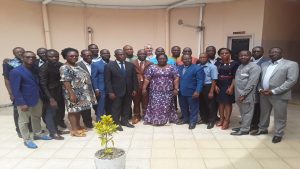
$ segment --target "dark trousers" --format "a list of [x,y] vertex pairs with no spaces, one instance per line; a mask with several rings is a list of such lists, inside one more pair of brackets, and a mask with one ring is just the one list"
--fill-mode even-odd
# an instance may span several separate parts
[[193,124],[197,123],[197,117],[199,109],[199,99],[197,98],[192,98],[192,96],[185,96],[179,95],[179,103],[183,117],[183,121],[188,123]]
[[96,121],[98,122],[101,118],[101,116],[106,114],[105,111],[106,94],[105,91],[100,91],[100,96],[98,98],[98,103],[97,108],[95,112],[96,116]]
[[[142,95],[142,88],[138,88],[140,89],[138,90],[136,95],[133,99],[134,107],[133,112],[134,110],[134,116],[136,117],[140,117],[138,118],[142,117],[142,114],[145,115],[145,112],[147,108],[149,98],[148,100],[148,94],[146,95]],[[141,108],[142,106],[142,110],[141,112]]]
[[111,112],[113,119],[114,120],[116,124],[120,124],[120,122],[127,123],[130,116],[131,110],[130,112],[131,107],[132,99],[131,95],[126,94],[125,96],[117,96],[117,98],[113,100],[111,100]]
[[211,88],[211,84],[206,84],[203,86],[203,90],[201,94],[200,92],[200,97],[199,101],[200,107],[200,116],[202,120],[211,123],[209,122],[214,122],[216,121],[217,113],[217,105],[215,97],[211,98],[213,99],[208,98],[208,94],[209,94]]
[[255,103],[254,107],[254,111],[252,120],[251,125],[251,129],[255,130],[259,128],[258,126],[260,119],[260,103]]
[[49,131],[50,134],[54,134],[57,133],[57,124],[55,119],[56,115],[59,110],[52,107],[51,107],[49,103],[45,103],[47,104],[44,104],[46,108],[46,111],[44,119],[45,119],[46,126]]

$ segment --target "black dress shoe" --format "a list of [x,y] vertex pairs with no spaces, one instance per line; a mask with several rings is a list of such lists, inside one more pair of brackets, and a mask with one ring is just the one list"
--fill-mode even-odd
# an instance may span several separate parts
[[119,125],[117,128],[118,131],[123,131],[123,128]]
[[57,134],[62,135],[66,134],[70,134],[70,131],[66,131],[65,129],[65,131],[59,130],[58,129]]
[[210,122],[209,124],[208,122],[207,129],[212,129],[213,128],[215,123],[214,122]]
[[256,132],[251,133],[251,135],[255,135],[253,136],[258,135],[268,134],[268,133],[267,129],[266,131],[259,130]]
[[52,134],[48,135],[53,139],[58,140],[64,140],[64,136],[63,138],[62,136],[55,133],[56,134]]
[[275,136],[274,136],[272,140],[272,143],[276,144],[277,143],[281,142],[282,138],[283,137]]
[[125,126],[129,128],[133,128],[136,127],[128,122],[125,122],[120,124],[123,126]]
[[188,124],[188,122],[181,120],[175,124],[179,125]]
[[196,127],[196,123],[193,123],[189,124],[189,129],[194,129]]
[[230,133],[230,135],[239,136],[244,135],[248,135],[249,133],[250,132],[240,131],[241,130]]
[[232,128],[232,132],[233,131],[237,132],[240,131],[240,127],[235,127],[237,128]]
[[20,132],[17,132],[18,137],[21,138],[22,138],[22,136]]

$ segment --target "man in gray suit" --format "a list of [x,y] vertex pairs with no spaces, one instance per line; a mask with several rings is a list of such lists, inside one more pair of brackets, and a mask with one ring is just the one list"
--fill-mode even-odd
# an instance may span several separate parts
[[253,115],[255,100],[256,88],[259,78],[261,70],[259,66],[256,63],[250,62],[251,56],[251,52],[246,50],[244,50],[239,53],[239,60],[241,64],[238,68],[235,77],[235,99],[240,111],[242,119],[241,127],[232,129],[234,132],[231,133],[231,135],[237,135],[235,136],[245,135],[249,134],[251,122]]
[[272,141],[274,143],[280,142],[284,134],[284,129],[286,125],[287,115],[287,106],[288,102],[291,98],[291,89],[296,83],[298,78],[299,72],[299,68],[296,62],[284,59],[282,55],[282,49],[278,47],[274,47],[269,50],[269,56],[271,61],[263,63],[261,67],[262,71],[261,80],[258,87],[258,91],[260,92],[260,98],[261,112],[259,126],[259,130],[255,133],[251,134],[253,135],[268,134],[268,128],[270,120],[270,115],[273,107],[274,111],[275,132]]

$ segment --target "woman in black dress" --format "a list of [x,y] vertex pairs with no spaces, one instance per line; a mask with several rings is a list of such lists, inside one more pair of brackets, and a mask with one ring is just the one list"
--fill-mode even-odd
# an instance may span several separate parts
[[217,124],[217,126],[221,126],[223,130],[227,129],[229,128],[230,118],[232,111],[232,103],[234,103],[234,80],[236,71],[239,65],[237,61],[231,60],[231,53],[230,49],[226,48],[222,48],[218,50],[218,54],[221,58],[221,60],[215,64],[217,66],[218,70],[218,77],[217,84],[215,88],[215,92],[217,93],[217,98],[216,96],[217,101],[219,104],[219,110],[220,120]]

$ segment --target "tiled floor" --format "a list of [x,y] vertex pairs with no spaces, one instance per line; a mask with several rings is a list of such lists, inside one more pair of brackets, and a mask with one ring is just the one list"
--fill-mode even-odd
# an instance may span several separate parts
[[[262,136],[229,136],[230,130],[223,131],[216,127],[211,130],[207,130],[205,125],[199,125],[192,131],[187,129],[187,125],[178,126],[173,124],[161,127],[155,127],[138,124],[134,129],[124,128],[126,130],[115,135],[115,140],[116,146],[125,149],[127,154],[126,169],[232,169],[289,169],[291,168],[298,169],[300,165],[300,106],[296,100],[293,104],[289,104],[288,113],[288,124],[284,140],[278,144],[271,144],[273,129],[273,121],[271,121],[270,134]],[[17,137],[15,133],[11,108],[0,108],[0,169],[12,168],[33,169],[37,168],[48,169],[90,169],[95,168],[93,159],[95,151],[100,149],[99,141],[96,134],[92,131],[88,132],[87,137],[83,138],[76,138],[65,135],[66,140],[60,141],[36,141],[39,147],[36,151],[28,149],[23,145],[22,140]],[[231,126],[237,126],[239,119],[238,113],[235,106]]]

